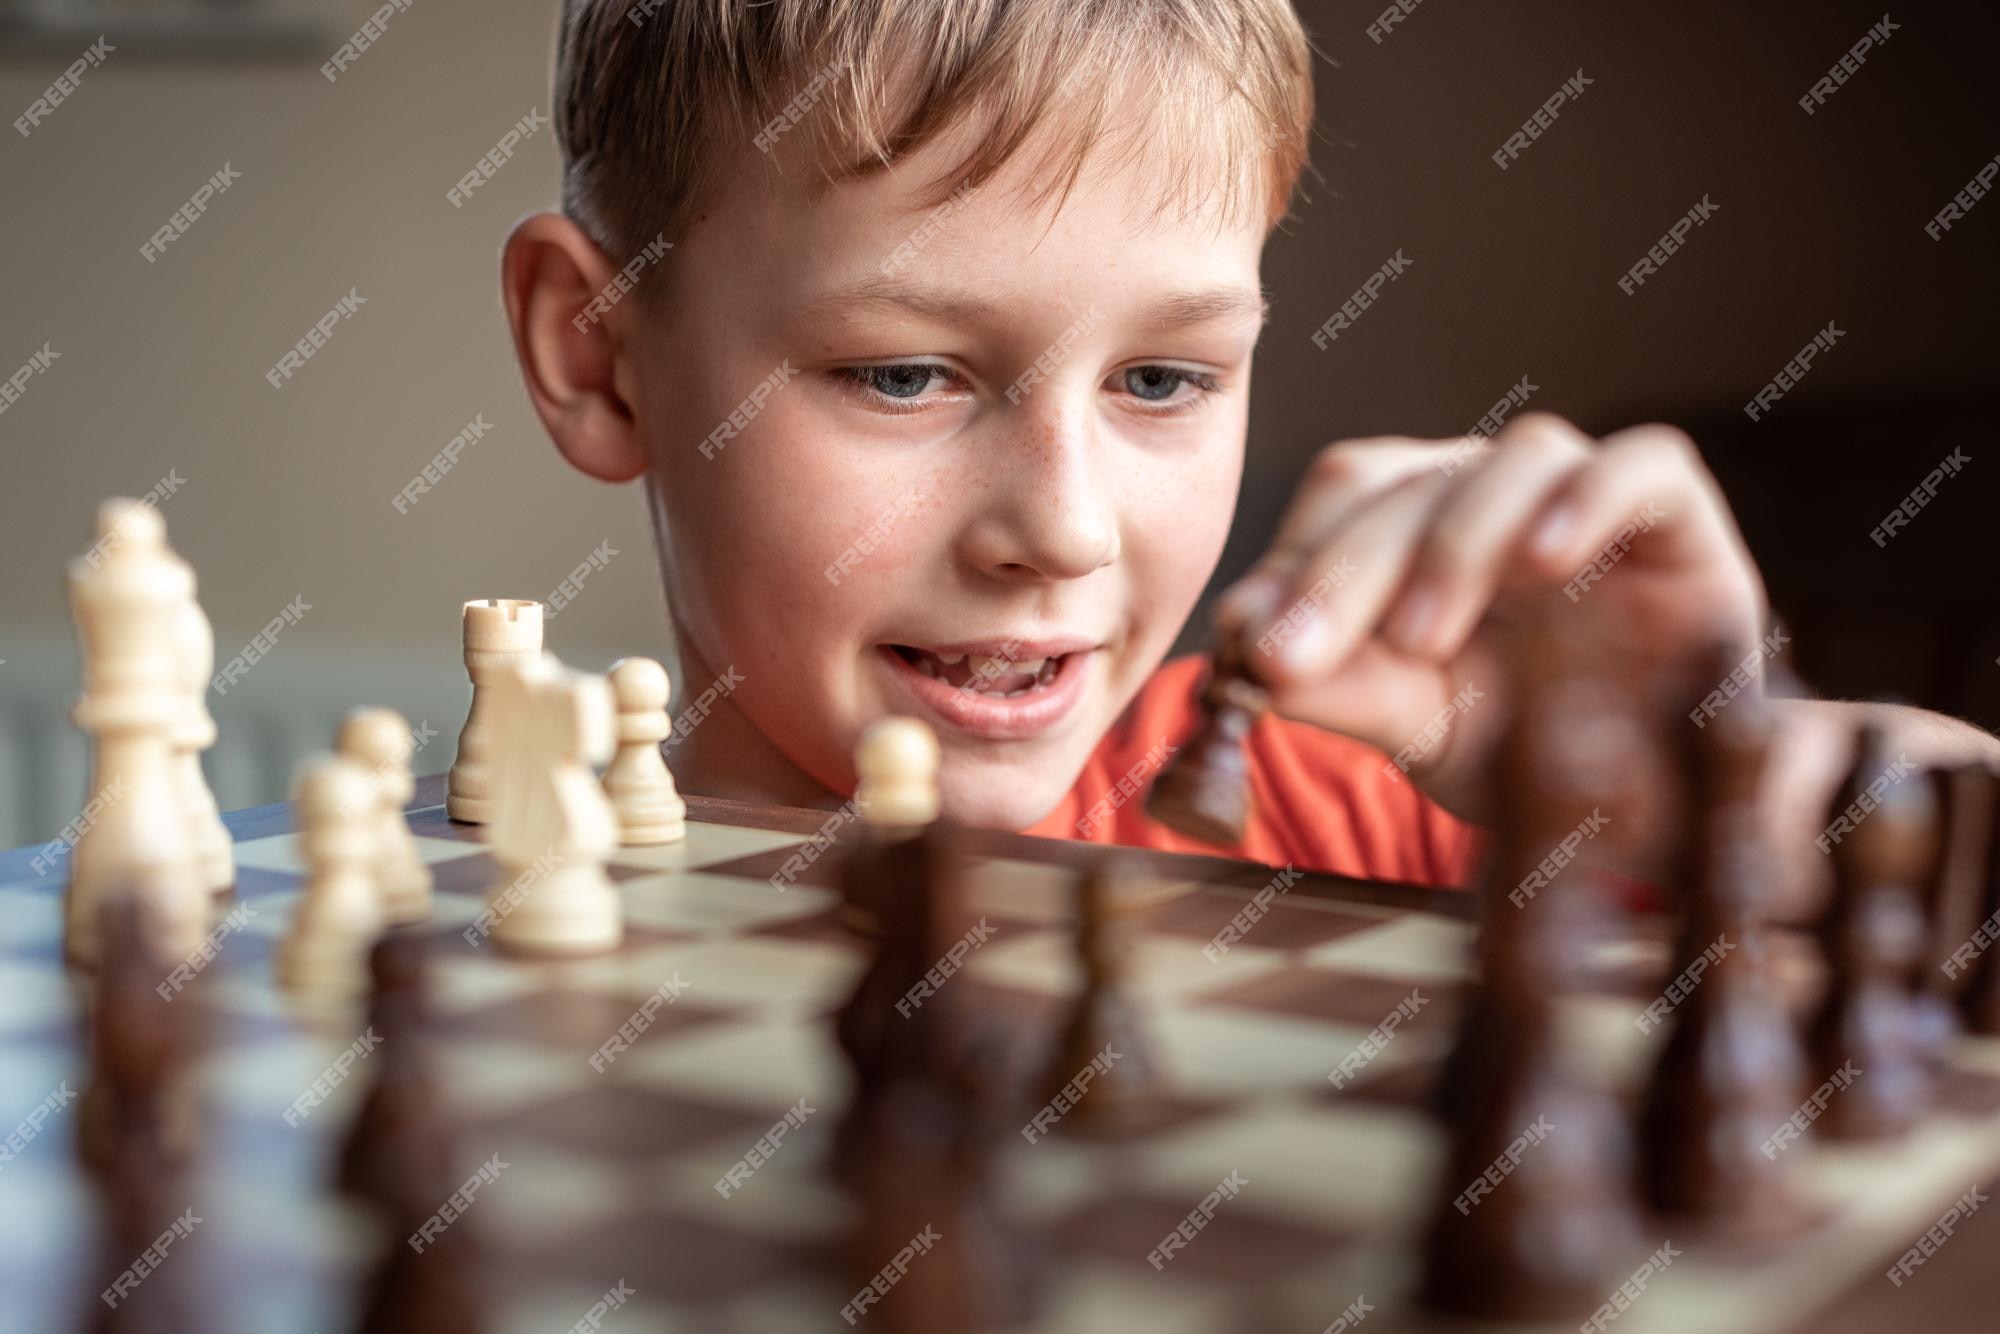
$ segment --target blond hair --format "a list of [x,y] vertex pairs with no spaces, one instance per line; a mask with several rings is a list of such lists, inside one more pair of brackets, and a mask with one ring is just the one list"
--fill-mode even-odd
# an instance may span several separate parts
[[803,153],[828,184],[887,168],[956,127],[976,125],[967,153],[927,186],[931,205],[993,176],[1032,140],[1047,146],[1035,165],[1036,203],[1068,193],[1095,147],[1157,170],[1157,208],[1177,205],[1190,214],[1218,203],[1226,220],[1260,215],[1267,229],[1282,219],[1307,158],[1313,99],[1309,45],[1288,0],[565,0],[555,78],[556,129],[563,156],[564,210],[615,258],[635,252],[659,234],[682,237],[706,198],[733,169]]

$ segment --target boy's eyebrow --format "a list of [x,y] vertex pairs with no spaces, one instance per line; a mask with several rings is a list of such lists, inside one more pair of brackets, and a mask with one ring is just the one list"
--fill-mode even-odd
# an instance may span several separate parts
[[1141,322],[1148,325],[1180,327],[1255,313],[1260,326],[1269,320],[1269,303],[1261,292],[1255,289],[1232,285],[1219,286],[1183,293],[1173,293],[1155,300],[1142,309]]
[[[909,312],[943,323],[970,323],[993,317],[1000,308],[984,298],[948,293],[887,277],[871,276],[823,293],[807,302],[802,312],[808,319],[818,319],[857,308],[888,307]],[[1259,289],[1227,284],[1203,289],[1172,293],[1155,299],[1140,309],[1137,322],[1148,327],[1182,327],[1254,314],[1260,326],[1269,320],[1269,303]]]

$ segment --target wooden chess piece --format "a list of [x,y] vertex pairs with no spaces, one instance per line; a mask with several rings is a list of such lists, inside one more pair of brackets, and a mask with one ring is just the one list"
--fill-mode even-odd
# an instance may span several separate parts
[[[1041,1294],[1035,1249],[1009,1228],[994,1199],[987,1149],[969,1129],[970,1111],[947,1087],[919,1083],[899,1086],[878,1108],[878,1132],[856,1150],[860,1156],[854,1170],[856,1215],[848,1246],[850,1273],[864,1294],[846,1312],[896,1334],[931,1334],[935,1331],[1028,1327],[1039,1314]],[[922,1254],[878,1300],[866,1287],[889,1258],[914,1245]]]
[[1988,870],[1995,850],[1995,807],[2000,791],[1994,772],[1983,765],[1969,764],[1933,773],[1943,828],[1936,868],[1925,889],[1926,942],[1917,972],[1915,999],[1918,1038],[1931,1063],[1941,1066],[1961,1028],[1960,1003],[1968,976],[1963,960],[1986,913],[1981,910]]
[[335,1183],[340,1190],[392,1212],[411,1182],[420,1197],[440,1202],[460,1183],[452,1177],[448,1134],[442,1121],[441,1102],[426,1032],[427,972],[424,942],[406,930],[391,930],[373,945],[368,961],[371,986],[366,1034],[376,1045],[366,1067],[372,1076],[359,1108],[344,1134],[336,1160]]
[[364,959],[383,925],[375,868],[378,860],[378,789],[368,773],[350,758],[322,755],[303,768],[295,794],[302,852],[309,869],[303,893],[275,957],[279,982],[290,990],[330,998],[359,995],[365,985]]
[[1128,855],[1113,854],[1101,859],[1083,878],[1079,888],[1077,946],[1084,973],[1082,989],[1057,1041],[1054,1054],[1043,1075],[1042,1094],[1047,1099],[1075,1097],[1058,1126],[1069,1129],[1124,1126],[1140,1122],[1156,1104],[1162,1082],[1139,1017],[1140,1006],[1131,983],[1130,970],[1139,877],[1136,864]]
[[367,814],[375,829],[376,851],[375,871],[383,920],[389,924],[409,924],[423,920],[431,914],[434,879],[402,812],[415,793],[411,768],[414,745],[406,718],[390,708],[370,707],[353,709],[344,717],[335,742],[340,755],[353,761],[368,774],[376,794]]
[[871,899],[880,915],[880,939],[857,985],[836,1016],[835,1035],[854,1075],[854,1094],[836,1134],[836,1166],[852,1166],[864,1156],[853,1147],[876,1132],[876,1116],[901,1082],[950,1083],[966,1075],[959,1060],[964,1032],[963,1000],[955,987],[919,987],[958,936],[948,934],[958,915],[960,860],[952,830],[931,823],[905,838],[873,844],[867,849]]
[[874,844],[883,933],[871,962],[835,1021],[836,1037],[853,1073],[853,1096],[836,1130],[832,1165],[861,1205],[854,1246],[857,1263],[864,1265],[883,1241],[902,1231],[889,1253],[906,1246],[926,1221],[935,1222],[941,1245],[929,1278],[881,1305],[886,1327],[914,1331],[1018,1324],[1031,1316],[1040,1298],[1032,1248],[1005,1224],[997,1206],[991,1172],[1001,1119],[1014,1111],[1000,1094],[1007,1060],[997,1028],[978,1024],[961,981],[932,985],[926,976],[964,934],[964,852],[951,825],[934,821],[903,837]]
[[1880,730],[1871,726],[1862,731],[1854,765],[1831,806],[1828,834],[1834,865],[1834,899],[1822,924],[1821,941],[1829,972],[1828,990],[1809,1031],[1810,1075],[1836,1084],[1815,1129],[1833,1139],[1874,1139],[1898,1136],[1912,1127],[1929,1103],[1931,1082],[1913,1000],[1914,979],[1926,933],[1918,895],[1934,864],[1937,826],[1933,786],[1889,749]]
[[618,818],[593,768],[610,757],[615,743],[611,695],[603,678],[569,671],[547,654],[501,673],[494,683],[494,727],[505,743],[496,759],[491,808],[491,845],[502,870],[489,893],[488,906],[496,918],[491,937],[505,951],[528,955],[584,955],[614,950],[623,940],[622,901],[604,866],[618,842]]
[[[1966,1031],[1983,1036],[2000,1035],[2000,837],[1995,837],[1978,871],[1978,884],[1974,912],[1975,921],[1960,940],[1953,942],[1938,967],[1950,973],[1958,989],[1955,1003]],[[1990,778],[2000,790],[2000,776],[1988,771]]]
[[894,715],[877,721],[865,729],[855,751],[858,780],[855,802],[862,819],[876,829],[912,831],[938,818],[941,800],[938,783],[940,751],[934,732],[920,720]]
[[216,801],[203,773],[201,756],[217,739],[217,727],[205,701],[214,667],[214,635],[208,618],[192,594],[177,610],[174,627],[175,656],[183,698],[183,712],[171,731],[177,782],[187,821],[189,842],[198,880],[215,896],[227,896],[233,890],[235,875],[232,840],[220,817]]
[[839,883],[845,921],[857,932],[873,935],[883,930],[885,884],[908,872],[897,846],[917,836],[939,816],[941,801],[939,786],[940,751],[933,731],[918,719],[894,716],[876,721],[864,730],[854,753],[858,782],[854,802],[862,830],[842,865]]
[[533,600],[488,599],[465,602],[462,615],[464,659],[473,690],[469,712],[460,734],[455,760],[448,774],[447,813],[451,820],[469,823],[488,823],[492,792],[491,761],[497,739],[490,720],[489,686],[503,670],[531,661],[540,655],[543,643],[543,605]]
[[142,897],[152,910],[146,919],[164,956],[179,959],[199,948],[208,929],[210,897],[199,878],[189,842],[186,805],[174,772],[174,731],[186,713],[175,648],[175,620],[193,596],[193,572],[166,547],[164,524],[155,508],[133,500],[110,500],[97,510],[97,543],[68,569],[84,668],[84,688],[74,708],[74,721],[95,741],[89,799],[79,819],[65,902],[65,951],[71,964],[89,968],[97,958],[99,908],[110,887]]
[[[1797,1203],[1787,1184],[1793,1160],[1763,1153],[1760,1145],[1800,1104],[1804,1057],[1793,1025],[1771,983],[1763,929],[1766,895],[1776,879],[1776,853],[1761,825],[1759,802],[1771,744],[1769,711],[1760,695],[1747,692],[1686,737],[1679,765],[1690,789],[1682,856],[1673,874],[1684,915],[1671,977],[1688,990],[1668,1016],[1649,1005],[1640,1027],[1669,1024],[1669,1033],[1646,1089],[1638,1119],[1641,1193],[1656,1212],[1743,1237],[1774,1235],[1798,1218]],[[1700,681],[1722,680],[1739,654],[1708,654]],[[1666,995],[1655,1005],[1670,1009]]]
[[645,658],[625,658],[613,664],[607,674],[617,715],[617,748],[604,774],[603,785],[619,817],[621,843],[628,846],[657,845],[682,840],[686,833],[686,806],[664,761],[659,744],[672,732],[667,713],[671,682],[659,662]]
[[1623,1119],[1610,1093],[1571,1074],[1558,1059],[1555,1001],[1572,981],[1578,934],[1574,901],[1588,889],[1575,866],[1521,895],[1526,872],[1593,816],[1608,794],[1627,795],[1634,755],[1644,744],[1624,702],[1601,683],[1560,675],[1534,684],[1508,728],[1501,753],[1499,842],[1483,895],[1479,982],[1466,1004],[1441,1087],[1452,1104],[1444,1117],[1449,1143],[1431,1226],[1425,1238],[1419,1300],[1427,1307],[1462,1317],[1504,1320],[1554,1320],[1594,1310],[1638,1247]]
[[464,1219],[413,1244],[424,1224],[461,1183],[452,1170],[452,1134],[443,1113],[425,1024],[428,986],[424,941],[407,930],[392,930],[376,943],[369,960],[372,983],[368,1030],[380,1044],[370,1063],[373,1080],[341,1143],[336,1170],[337,1187],[372,1206],[388,1233],[384,1257],[369,1283],[360,1330],[365,1334],[477,1334],[484,1322],[475,1282],[478,1265],[477,1234]]
[[1147,798],[1146,811],[1153,819],[1193,839],[1220,846],[1235,846],[1242,841],[1250,812],[1249,760],[1244,748],[1252,728],[1269,706],[1269,693],[1250,678],[1237,634],[1224,633],[1199,699],[1202,719],[1194,734],[1158,775]]
[[101,903],[99,964],[93,981],[89,1022],[90,1068],[78,1111],[79,1158],[101,1178],[140,1168],[156,1174],[184,1164],[192,1148],[189,1113],[182,1096],[181,1077],[187,1058],[186,1005],[176,1008],[156,993],[172,964],[154,948],[157,933],[146,920],[152,908],[136,896],[113,892]]
[[383,1258],[369,1281],[357,1334],[478,1334],[487,1327],[480,1299],[479,1248],[470,1224],[463,1219],[428,1242],[420,1253],[406,1240],[421,1228],[437,1205],[417,1200],[407,1186],[401,1189],[409,1198],[394,1211]]

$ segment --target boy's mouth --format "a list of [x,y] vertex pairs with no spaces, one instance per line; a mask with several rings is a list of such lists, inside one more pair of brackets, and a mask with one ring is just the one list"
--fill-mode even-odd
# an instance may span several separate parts
[[892,643],[888,648],[921,674],[961,690],[1001,698],[1020,696],[1045,687],[1055,678],[1067,654],[1018,659],[969,653],[934,651]]
[[875,654],[885,673],[883,683],[893,708],[918,715],[942,730],[990,740],[1021,740],[1045,735],[1065,725],[1094,690],[1093,679],[1100,642],[1078,636],[1029,641],[1026,637],[928,647],[891,643],[877,644]]

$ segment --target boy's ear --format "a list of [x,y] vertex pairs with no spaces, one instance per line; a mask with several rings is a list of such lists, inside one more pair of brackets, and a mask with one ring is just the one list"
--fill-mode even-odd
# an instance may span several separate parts
[[622,303],[603,316],[585,310],[618,271],[596,244],[567,217],[546,211],[524,219],[509,236],[502,257],[502,296],[526,387],[539,418],[567,462],[587,475],[608,482],[626,482],[645,472],[649,461],[619,362],[631,352],[618,336],[636,303]]

